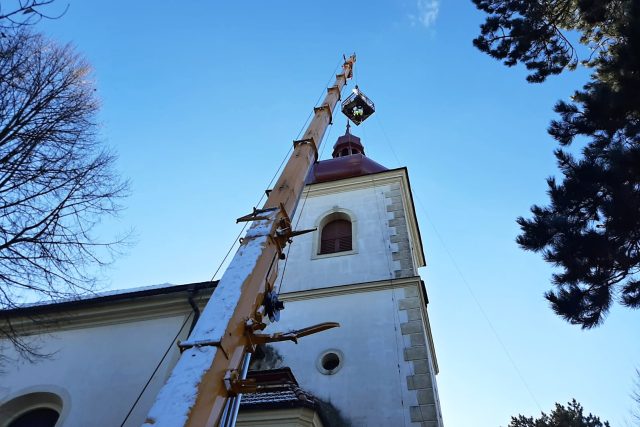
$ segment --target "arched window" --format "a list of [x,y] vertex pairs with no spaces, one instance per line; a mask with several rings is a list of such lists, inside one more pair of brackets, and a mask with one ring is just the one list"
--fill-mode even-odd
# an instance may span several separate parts
[[350,221],[345,219],[337,219],[328,223],[322,228],[321,233],[320,249],[319,254],[328,254],[352,250],[352,225]]
[[41,407],[28,410],[27,412],[23,413],[9,423],[7,427],[55,427],[60,415],[59,412],[54,409],[46,407]]
[[21,395],[7,402],[0,405],[0,427],[53,427],[58,424],[62,416],[63,404],[63,400],[59,395],[49,392],[39,391]]

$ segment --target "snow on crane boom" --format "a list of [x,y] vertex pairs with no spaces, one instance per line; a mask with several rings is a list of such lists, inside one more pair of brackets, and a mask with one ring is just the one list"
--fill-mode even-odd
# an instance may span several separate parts
[[277,273],[278,260],[284,257],[283,249],[292,237],[301,233],[292,230],[291,219],[303,191],[305,178],[311,166],[317,159],[320,146],[343,88],[351,76],[356,58],[355,54],[345,59],[341,73],[337,74],[334,85],[328,88],[323,103],[314,109],[314,117],[300,140],[294,142],[294,150],[262,209],[257,209],[237,221],[252,221],[252,225],[242,240],[239,248],[217,286],[187,341],[180,343],[182,354],[166,383],[160,391],[145,421],[146,427],[208,426],[233,425],[239,404],[238,398],[230,405],[230,398],[255,390],[255,385],[244,379],[249,360],[248,354],[254,350],[255,345],[275,341],[291,340],[340,325],[333,323],[326,323],[287,333],[271,335],[256,333],[266,327],[261,318],[266,314],[271,315],[280,308],[272,293]]

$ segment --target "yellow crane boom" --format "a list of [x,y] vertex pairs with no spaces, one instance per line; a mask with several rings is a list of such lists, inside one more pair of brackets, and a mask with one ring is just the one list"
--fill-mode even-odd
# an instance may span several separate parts
[[317,159],[320,146],[343,88],[352,74],[355,59],[353,55],[346,59],[333,85],[329,88],[322,104],[314,109],[314,115],[301,140],[294,141],[294,150],[263,207],[239,219],[239,221],[252,221],[252,225],[243,238],[239,248],[202,313],[187,342],[180,343],[182,354],[166,383],[160,391],[145,421],[146,427],[219,426],[224,416],[238,410],[227,403],[229,398],[255,389],[244,377],[248,363],[247,353],[253,351],[255,345],[271,341],[295,340],[299,337],[337,326],[331,323],[318,325],[288,334],[268,335],[257,333],[265,327],[263,322],[265,297],[272,292],[277,275],[278,260],[284,257],[283,248],[299,232],[293,231],[290,219],[302,194],[305,178],[311,166]]

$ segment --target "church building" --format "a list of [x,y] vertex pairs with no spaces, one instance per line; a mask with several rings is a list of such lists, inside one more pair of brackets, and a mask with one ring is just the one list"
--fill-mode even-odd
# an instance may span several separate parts
[[[305,187],[292,221],[296,230],[311,229],[315,231],[295,237],[279,265],[278,292],[285,305],[280,320],[269,325],[266,332],[286,331],[324,322],[339,322],[341,326],[291,342],[273,343],[261,346],[253,356],[248,376],[263,386],[259,392],[243,394],[236,426],[404,426],[443,427],[436,381],[438,367],[427,309],[428,296],[417,269],[426,265],[407,168],[388,169],[366,156],[364,143],[347,128],[333,147],[332,158],[316,162],[307,176]],[[1,343],[0,402],[0,427],[83,427],[140,426],[181,353],[177,343],[188,338],[190,330],[216,287],[216,281],[178,285],[165,285],[112,292],[84,299],[47,303],[0,311],[0,321],[27,336],[27,342],[47,357],[26,361],[10,343]]]

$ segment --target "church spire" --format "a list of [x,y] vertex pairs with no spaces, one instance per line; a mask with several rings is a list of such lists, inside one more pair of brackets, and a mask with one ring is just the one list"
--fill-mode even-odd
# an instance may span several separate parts
[[341,136],[337,139],[336,143],[333,148],[332,158],[348,156],[352,155],[357,154],[365,155],[364,148],[361,142],[360,138],[350,133],[350,123],[348,120],[347,122],[345,134]]

